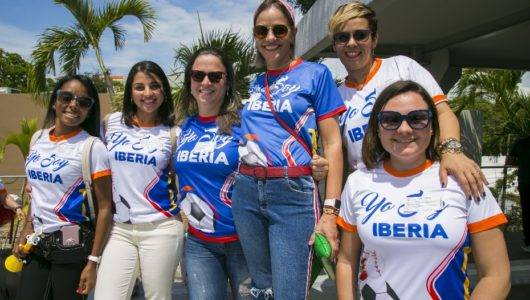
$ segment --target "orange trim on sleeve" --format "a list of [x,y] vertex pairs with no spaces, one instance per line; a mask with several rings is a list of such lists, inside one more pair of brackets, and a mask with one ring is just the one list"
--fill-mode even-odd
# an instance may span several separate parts
[[109,169],[105,170],[104,170],[97,172],[91,174],[92,181],[93,180],[103,177],[110,176],[111,174],[111,170]]
[[498,213],[500,214],[495,215],[483,220],[473,223],[468,224],[468,229],[470,233],[476,233],[490,229],[507,223],[508,221],[506,217],[503,213]]
[[437,105],[443,102],[447,102],[448,100],[446,96],[447,95],[439,94],[441,95],[436,95],[433,97],[432,98],[434,102],[435,105]]
[[338,225],[344,229],[345,230],[349,232],[356,233],[357,231],[357,227],[346,222],[342,217],[338,216],[336,221],[337,225]]
[[354,88],[358,90],[362,90],[365,85],[373,78],[380,68],[382,63],[382,59],[378,58],[375,58],[372,66],[367,76],[363,82],[361,83],[356,83],[352,81],[351,81],[346,78],[345,85],[350,88]]
[[390,164],[388,160],[383,162],[383,166],[384,170],[391,175],[395,177],[407,177],[415,175],[424,171],[428,169],[432,166],[433,162],[431,160],[427,160],[423,163],[417,167],[411,169],[405,170],[397,170],[393,168]]

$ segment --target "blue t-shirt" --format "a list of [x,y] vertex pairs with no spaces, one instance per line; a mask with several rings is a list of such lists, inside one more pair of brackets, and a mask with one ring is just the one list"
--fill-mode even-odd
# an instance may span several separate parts
[[211,242],[229,242],[238,240],[233,219],[231,207],[231,196],[235,173],[238,165],[238,137],[239,127],[233,126],[231,135],[217,133],[218,129],[215,119],[211,119],[196,117],[190,117],[182,125],[182,131],[178,140],[174,161],[174,168],[178,176],[180,196],[180,207],[185,213],[189,220],[189,232],[197,238]]
[[[280,118],[301,137],[309,149],[311,149],[312,141],[311,135],[317,132],[317,122],[327,118],[336,116],[345,111],[345,106],[330,72],[325,65],[310,62],[306,62],[299,59],[293,62],[287,70],[268,71],[268,76],[271,100]],[[242,134],[244,145],[239,149],[242,161],[246,164],[268,166],[302,166],[309,165],[311,160],[311,154],[285,129],[278,122],[269,108],[265,91],[265,74],[260,74],[251,85],[249,93],[250,97],[246,102],[241,113],[242,123]]]

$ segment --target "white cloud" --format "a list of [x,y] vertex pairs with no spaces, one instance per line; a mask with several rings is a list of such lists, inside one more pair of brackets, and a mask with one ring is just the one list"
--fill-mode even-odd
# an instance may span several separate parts
[[126,45],[122,51],[115,52],[113,47],[110,30],[106,35],[102,45],[105,61],[115,74],[126,74],[131,66],[138,61],[146,59],[152,60],[160,64],[168,72],[172,71],[174,51],[180,44],[190,44],[200,36],[200,30],[197,15],[197,10],[200,16],[203,31],[232,29],[250,37],[252,22],[252,12],[260,1],[230,1],[226,0],[218,1],[214,4],[210,1],[197,1],[192,9],[188,9],[181,4],[175,3],[167,0],[151,1],[157,13],[157,26],[149,43],[143,43],[143,33],[141,25],[137,19],[128,17],[121,22],[127,33]]
[[[115,51],[111,31],[107,30],[102,38],[101,45],[104,61],[114,74],[121,75],[126,75],[132,65],[141,60],[152,60],[160,64],[166,72],[170,72],[173,64],[174,49],[181,44],[189,44],[199,37],[200,31],[197,19],[197,10],[199,13],[204,31],[231,29],[250,36],[252,24],[252,12],[257,6],[260,0],[226,0],[210,1],[152,0],[151,3],[157,14],[157,26],[149,43],[144,43],[141,23],[136,18],[127,17],[119,22],[127,32],[125,47],[120,51]],[[0,22],[0,47],[10,52],[20,53],[24,58],[28,59],[39,35],[46,29],[44,27],[37,32],[30,32],[12,24],[4,24]],[[95,72],[99,70],[93,51],[88,51],[87,55],[81,62],[81,72]],[[47,27],[54,26],[51,22]]]
[[29,59],[33,47],[39,33],[30,32],[17,27],[12,25],[6,24],[0,22],[0,48],[2,48],[6,51],[20,54],[24,59]]

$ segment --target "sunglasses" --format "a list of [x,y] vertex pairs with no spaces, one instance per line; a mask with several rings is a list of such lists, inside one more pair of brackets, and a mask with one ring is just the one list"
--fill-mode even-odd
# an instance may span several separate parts
[[350,32],[339,32],[333,35],[333,40],[334,44],[339,45],[344,45],[348,43],[351,39],[353,36],[353,39],[357,42],[363,42],[367,40],[371,34],[371,30],[367,29],[360,29]]
[[225,73],[221,71],[213,72],[208,72],[208,73],[201,71],[196,70],[192,70],[191,73],[191,77],[194,81],[198,82],[202,82],[206,76],[207,77],[211,83],[219,83]]
[[378,115],[378,121],[381,127],[387,130],[397,130],[401,125],[404,119],[412,129],[425,129],[430,123],[432,119],[432,112],[428,110],[415,110],[411,111],[405,115],[400,114],[399,112],[391,111],[381,111]]
[[86,109],[87,109],[91,108],[95,101],[91,98],[87,96],[76,96],[72,93],[67,91],[58,90],[56,94],[57,96],[57,100],[64,104],[68,104],[73,100],[75,100],[77,105],[81,108]]
[[275,24],[277,25],[270,26],[258,25],[254,26],[253,31],[254,37],[257,39],[261,40],[266,38],[269,32],[269,30],[272,30],[273,34],[276,38],[281,39],[287,36],[289,29],[286,25],[280,24]]

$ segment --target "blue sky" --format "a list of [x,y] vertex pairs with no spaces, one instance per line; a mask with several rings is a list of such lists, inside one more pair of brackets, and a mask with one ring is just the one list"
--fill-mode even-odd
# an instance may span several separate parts
[[[230,28],[250,37],[252,22],[252,13],[261,0],[149,0],[158,15],[157,27],[150,42],[144,44],[140,23],[130,16],[122,20],[122,24],[128,32],[124,49],[118,52],[114,50],[111,33],[105,32],[101,45],[105,63],[114,75],[126,75],[129,69],[135,62],[146,59],[155,61],[161,65],[167,73],[172,73],[174,51],[181,43],[189,45],[199,36],[199,28],[197,20],[197,11],[200,15],[202,24],[206,31],[214,29],[226,29]],[[29,59],[32,50],[39,36],[46,28],[54,26],[68,26],[74,23],[74,19],[63,6],[53,4],[53,0],[0,0],[0,47],[7,51],[21,54],[25,59]],[[98,67],[91,50],[81,62],[81,72],[98,72]],[[332,70],[336,77],[342,77],[346,73],[337,60],[326,63]],[[530,88],[530,73],[527,71],[522,84]],[[96,5],[105,4],[108,0],[93,0]]]
[[[127,29],[127,35],[125,47],[119,52],[114,51],[111,32],[105,32],[101,45],[105,62],[113,74],[120,75],[126,75],[129,69],[135,62],[146,59],[152,60],[158,63],[168,72],[172,71],[174,51],[181,43],[188,45],[199,36],[199,26],[197,20],[197,11],[200,15],[202,24],[206,31],[214,29],[233,29],[249,36],[252,24],[252,13],[260,1],[256,0],[151,0],[150,2],[156,11],[158,16],[157,27],[150,42],[144,43],[140,24],[135,18],[129,17],[123,19],[121,24]],[[54,26],[68,26],[74,23],[74,19],[63,6],[53,4],[53,0],[1,0],[0,19],[0,47],[7,51],[21,54],[25,59],[29,59],[32,50],[39,36],[46,28]],[[92,51],[89,51],[86,57],[81,62],[81,72],[95,72],[99,70]],[[100,5],[108,1],[96,0],[95,4]]]

